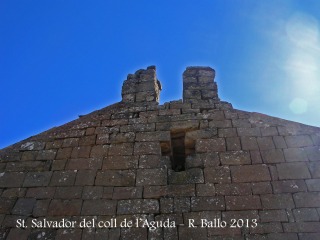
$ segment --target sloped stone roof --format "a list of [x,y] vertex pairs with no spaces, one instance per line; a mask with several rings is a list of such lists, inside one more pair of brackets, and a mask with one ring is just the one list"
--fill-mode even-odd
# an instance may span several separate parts
[[[305,125],[257,113],[252,113],[234,109],[231,104],[219,100],[214,70],[207,67],[188,67],[183,75],[183,99],[159,105],[161,85],[156,76],[155,66],[129,75],[123,86],[121,102],[91,113],[60,127],[56,127],[1,150],[0,155],[0,239],[320,239],[320,128]],[[154,229],[152,220],[159,226]],[[132,228],[127,224],[133,220]],[[121,227],[125,220],[127,227]]]

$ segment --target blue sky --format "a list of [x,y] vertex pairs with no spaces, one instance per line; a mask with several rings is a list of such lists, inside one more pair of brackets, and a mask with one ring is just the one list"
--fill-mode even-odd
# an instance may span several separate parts
[[315,126],[320,126],[320,1],[315,0],[297,1],[216,0],[186,1],[152,1],[148,0],[132,1],[61,1],[41,1],[12,1],[0,1],[0,76],[1,84],[0,149],[53,127],[61,125],[78,117],[121,100],[121,86],[127,75],[150,65],[156,65],[158,77],[162,84],[161,103],[182,98],[182,73],[187,66],[203,65],[213,67],[216,71],[220,99],[233,103],[234,108],[262,113]]

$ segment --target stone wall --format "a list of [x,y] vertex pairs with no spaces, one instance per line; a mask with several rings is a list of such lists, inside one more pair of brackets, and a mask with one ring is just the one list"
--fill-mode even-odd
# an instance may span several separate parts
[[[219,100],[212,68],[187,68],[184,74],[183,100],[157,105],[159,89],[154,67],[129,75],[123,86],[123,101],[84,116],[74,121],[25,140],[0,151],[0,211],[0,239],[197,239],[320,239],[320,129],[256,113],[251,113],[233,109],[231,104]],[[117,220],[117,226],[80,228],[31,228],[32,221],[42,221],[47,220],[90,221],[106,223]],[[154,230],[142,225],[145,220],[163,222],[168,220],[175,223],[174,227],[159,227]],[[224,221],[229,224],[225,227],[200,226],[203,221]],[[139,227],[118,227],[123,220],[139,221]],[[27,228],[17,228],[17,219],[24,220]],[[195,227],[189,226],[190,219]],[[237,226],[231,227],[234,221]]]

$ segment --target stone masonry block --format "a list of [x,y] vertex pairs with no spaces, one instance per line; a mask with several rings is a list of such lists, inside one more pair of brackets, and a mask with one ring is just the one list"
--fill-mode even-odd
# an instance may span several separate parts
[[221,152],[220,155],[220,160],[222,165],[238,165],[251,164],[250,153],[246,151],[241,151],[241,150],[239,151],[235,151]]
[[265,195],[261,195],[261,197],[262,207],[265,209],[291,209],[295,207],[295,205],[291,194],[267,194]]
[[270,149],[272,150],[267,150],[261,151],[261,155],[264,163],[280,163],[285,161],[285,159],[283,153],[281,149]]
[[120,155],[132,155],[133,153],[133,143],[121,143],[119,144],[111,144],[109,148],[108,154],[109,156]]
[[82,209],[81,214],[86,216],[91,215],[112,215],[116,213],[116,211],[117,201],[113,200],[97,199],[95,200],[84,200]]
[[263,208],[261,206],[260,197],[258,196],[227,196],[225,197],[226,203],[226,209],[229,210],[254,210]]
[[76,171],[72,171],[70,170],[68,171],[55,171],[52,176],[50,183],[50,186],[70,186],[74,185],[74,183],[76,175]]
[[216,167],[208,167],[204,169],[205,181],[205,183],[227,183],[231,182],[230,172],[230,168],[227,166],[220,166]]
[[266,181],[270,181],[271,179],[269,171],[267,166],[263,164],[262,165],[258,164],[257,165],[253,165],[235,166],[231,166],[231,174],[233,182],[253,182]]
[[284,180],[280,181],[272,181],[272,184],[274,193],[290,193],[299,192],[303,192],[307,191],[307,187],[304,180]]
[[154,185],[166,185],[167,183],[167,169],[163,168],[160,168],[156,169],[138,169],[137,172],[136,184],[137,186]]
[[287,162],[307,161],[308,161],[308,158],[306,152],[303,148],[289,148],[282,151],[284,151],[284,155]]
[[49,207],[48,212],[48,216],[72,216],[79,215],[81,211],[82,201],[83,200],[77,199],[67,200],[63,200],[53,199],[50,204]]
[[279,175],[279,179],[306,179],[311,178],[307,165],[303,162],[299,162],[295,163],[285,163],[277,164],[277,170]]
[[66,170],[82,170],[89,169],[87,170],[94,169],[101,169],[102,163],[102,158],[100,157],[96,157],[92,158],[88,158],[70,159],[68,162],[66,166]]
[[289,148],[294,148],[303,147],[312,146],[313,144],[313,142],[310,136],[306,135],[301,135],[297,136],[287,136],[286,135],[285,140]]
[[260,150],[266,150],[275,149],[275,145],[274,145],[272,137],[258,137],[257,140],[259,147]]
[[27,173],[26,179],[25,180],[23,184],[24,187],[31,187],[44,186],[48,186],[52,175],[52,172],[48,171],[44,172],[31,172]]
[[319,208],[320,206],[320,192],[301,192],[293,194],[294,201],[297,208],[303,208],[307,207],[308,208],[315,207]]
[[98,171],[96,176],[95,183],[96,185],[109,186],[133,186],[135,185],[135,181],[136,175],[134,171],[128,170],[121,170],[123,171],[115,170],[106,170],[104,171]]
[[15,187],[19,187],[21,186],[23,182],[25,177],[25,173],[19,172],[1,172],[0,175],[0,187],[3,188]]
[[129,214],[146,213],[150,214],[155,213],[159,213],[159,201],[154,199],[135,199],[131,200],[122,200],[118,201],[117,212],[119,214]]
[[242,149],[245,150],[258,150],[259,148],[257,142],[256,137],[244,136],[246,137],[241,137],[241,141]]
[[36,199],[32,198],[19,198],[16,203],[13,209],[12,208],[12,213],[18,215],[31,215],[32,213],[33,208],[36,202]]
[[104,159],[102,169],[106,169],[115,170],[120,169],[118,170],[125,169],[134,169],[138,168],[138,156],[109,156]]
[[191,210],[194,211],[204,211],[225,210],[225,201],[223,196],[217,196],[213,197],[191,197]]
[[134,155],[152,155],[152,154],[156,155],[160,155],[161,151],[160,144],[159,142],[136,142],[134,146]]
[[142,198],[143,187],[115,187],[113,193],[113,199],[129,199]]
[[226,151],[225,140],[222,138],[217,138],[213,139],[204,139],[196,140],[196,144],[195,146],[196,152],[200,153],[211,152],[215,152]]

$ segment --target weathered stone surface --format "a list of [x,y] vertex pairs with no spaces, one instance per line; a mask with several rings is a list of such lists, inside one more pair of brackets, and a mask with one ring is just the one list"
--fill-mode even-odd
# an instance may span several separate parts
[[235,182],[253,182],[266,181],[270,181],[271,179],[269,171],[267,166],[262,164],[263,165],[256,165],[236,166],[231,166],[231,172],[232,180]]
[[126,214],[145,213],[159,213],[159,204],[158,200],[150,199],[135,199],[133,200],[122,200],[118,201],[117,213],[120,214]]
[[193,168],[185,171],[178,172],[172,171],[174,170],[169,170],[168,177],[168,183],[171,184],[185,184],[200,183],[204,183],[203,171],[199,168]]
[[[212,240],[269,239],[287,239],[304,240],[320,239],[320,129],[260,114],[233,109],[232,105],[219,99],[214,70],[208,67],[188,67],[183,75],[183,100],[173,101],[159,105],[160,83],[157,79],[154,65],[129,75],[123,85],[121,102],[83,116],[60,127],[56,127],[6,148],[0,151],[0,238],[7,239],[150,239],[208,239]],[[44,228],[17,228],[17,219],[25,220],[29,226],[34,218],[41,220],[74,220],[78,222],[84,219],[104,222],[117,218],[118,227]],[[142,227],[142,220],[155,221],[175,221],[176,226],[171,228],[160,226],[153,230],[151,225]],[[228,227],[200,227],[203,220],[227,221]],[[138,218],[140,227],[124,227],[118,226],[123,220],[136,222]],[[240,225],[257,221],[257,227],[231,227],[230,223],[235,220]],[[191,219],[196,227],[188,226]]]

